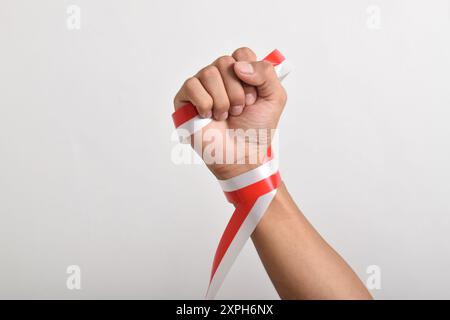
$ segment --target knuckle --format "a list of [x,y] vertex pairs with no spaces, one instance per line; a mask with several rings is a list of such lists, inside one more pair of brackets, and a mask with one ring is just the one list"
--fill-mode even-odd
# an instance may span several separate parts
[[216,60],[216,63],[219,68],[224,68],[228,67],[233,64],[234,64],[235,60],[233,57],[229,56],[222,56]]
[[235,52],[236,55],[246,57],[251,57],[255,56],[254,51],[247,47],[240,47],[242,48],[238,48]]
[[189,77],[185,82],[183,86],[187,91],[193,91],[195,88],[197,84],[198,79],[197,79],[194,77]]
[[199,73],[200,78],[204,79],[211,78],[215,77],[219,75],[219,71],[216,66],[211,65],[202,69]]

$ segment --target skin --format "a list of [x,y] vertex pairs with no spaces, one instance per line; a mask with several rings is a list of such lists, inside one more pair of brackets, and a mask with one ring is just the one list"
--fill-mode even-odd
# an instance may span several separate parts
[[[288,193],[286,186],[282,184],[267,211],[251,237],[263,264],[280,297],[284,299],[371,299],[371,296],[361,281],[345,261],[332,249],[307,220]],[[256,61],[256,56],[250,48],[239,48],[230,56],[222,56],[187,80],[177,94],[174,100],[175,110],[188,103],[192,103],[202,117],[211,117],[215,120],[207,128],[213,128],[220,131],[226,139],[225,129],[275,129],[287,100],[286,92],[279,81],[271,64],[263,61]],[[226,179],[239,175],[260,165],[260,163],[248,164],[209,164],[208,167],[218,179]],[[259,144],[257,147],[266,149],[268,144]],[[247,148],[245,157],[249,157],[251,148]],[[225,141],[233,147],[234,140]],[[201,141],[205,147],[207,142]]]

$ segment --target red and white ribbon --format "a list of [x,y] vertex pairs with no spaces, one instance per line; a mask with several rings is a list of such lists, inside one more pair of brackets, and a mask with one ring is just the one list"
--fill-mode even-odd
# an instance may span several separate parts
[[[271,148],[269,148],[267,157],[262,165],[252,170],[227,180],[218,180],[229,202],[235,206],[235,210],[228,223],[218,245],[212,267],[210,281],[206,295],[206,299],[214,299],[227,274],[241,250],[253,232],[275,196],[281,182],[277,160],[272,155]],[[187,104],[174,112],[172,116],[176,129],[181,129],[191,135],[207,126],[213,120],[209,118],[201,118],[192,104]],[[263,60],[271,62],[274,67],[278,77],[281,81],[290,71],[290,67],[283,56],[277,49],[267,56]]]

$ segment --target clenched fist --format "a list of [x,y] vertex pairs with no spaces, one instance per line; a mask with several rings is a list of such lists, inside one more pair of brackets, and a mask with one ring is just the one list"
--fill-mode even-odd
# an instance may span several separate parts
[[[211,163],[205,161],[212,172],[220,179],[226,179],[243,173],[259,165],[262,159],[258,159],[257,164],[250,161],[254,152],[264,155],[270,145],[273,129],[276,129],[281,114],[287,99],[286,93],[279,80],[271,63],[264,61],[256,61],[256,56],[250,48],[239,48],[230,56],[222,56],[209,65],[202,69],[194,76],[186,80],[174,99],[174,108],[178,109],[188,103],[193,104],[201,117],[214,119],[200,134],[200,138],[195,134],[193,139],[202,139],[201,144],[204,149],[213,141],[204,138],[206,130],[214,130],[219,133],[222,140],[220,144],[216,144],[216,153],[218,146],[222,146],[224,153],[238,149],[236,136],[231,136],[229,132],[259,132],[258,138],[254,139],[250,136],[243,136],[245,153],[241,156],[237,154],[233,161],[224,161],[220,163]],[[263,137],[260,132],[268,133]]]

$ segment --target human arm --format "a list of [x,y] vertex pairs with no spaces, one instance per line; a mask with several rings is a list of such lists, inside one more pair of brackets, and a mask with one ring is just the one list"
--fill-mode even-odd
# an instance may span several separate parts
[[[299,298],[314,299],[355,299],[370,298],[370,295],[352,270],[343,260],[320,236],[308,222],[287,192],[286,187],[282,184],[278,189],[276,196],[252,235],[253,241],[271,279],[282,298],[293,299]],[[273,67],[268,62],[257,62],[252,50],[244,48],[238,50],[231,56],[222,57],[203,69],[193,77],[187,80],[175,98],[175,109],[186,103],[191,103],[196,107],[199,114],[207,118],[212,116],[214,120],[193,139],[200,139],[200,145],[209,147],[204,134],[207,130],[216,130],[221,134],[215,139],[223,143],[215,145],[216,151],[226,145],[224,152],[236,149],[237,143],[229,138],[228,131],[239,129],[247,130],[258,129],[272,130],[276,128],[282,111],[286,102],[286,94],[275,74]],[[270,145],[272,135],[268,135],[262,144],[257,140],[245,141],[246,145],[244,159],[244,163],[231,162],[223,163],[206,162],[203,151],[198,151],[214,175],[221,180],[232,178],[261,165],[263,163],[246,163],[254,150],[253,145],[265,152]]]

